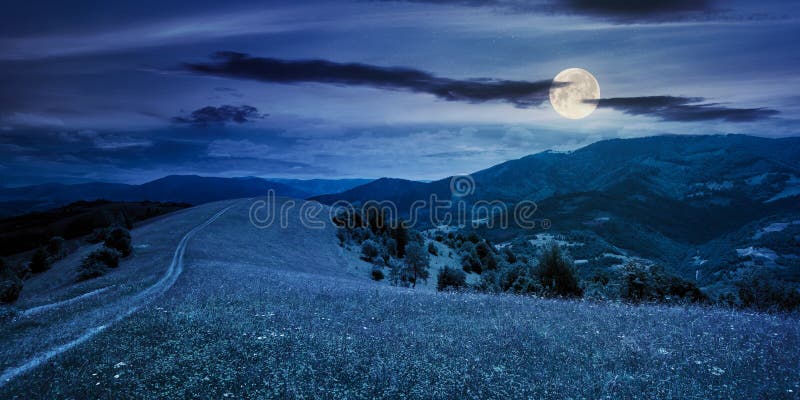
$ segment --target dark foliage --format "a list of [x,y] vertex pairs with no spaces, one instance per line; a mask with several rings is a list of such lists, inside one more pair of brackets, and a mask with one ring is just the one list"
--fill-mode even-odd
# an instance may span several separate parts
[[46,251],[42,248],[38,248],[34,253],[29,264],[30,269],[32,273],[40,273],[46,271],[50,268],[51,264]]
[[371,272],[371,278],[376,281],[380,281],[384,279],[386,277],[385,276],[382,270],[378,267],[374,267]]
[[405,256],[406,248],[407,244],[408,246],[409,238],[408,231],[404,223],[401,222],[392,232],[392,237],[396,242],[396,253],[398,258],[402,258]]
[[[180,203],[132,202],[113,202],[100,200],[88,202],[82,201],[72,203],[66,206],[42,212],[37,212],[8,218],[0,220],[0,255],[10,255],[34,249],[40,246],[49,244],[49,239],[54,236],[72,239],[84,236],[114,226],[132,227],[134,222],[144,220],[188,207],[188,204]],[[103,241],[102,238],[94,242]]]
[[58,258],[62,258],[64,251],[64,244],[65,240],[59,236],[54,236],[48,240],[46,247],[46,251],[53,257]]
[[103,247],[92,252],[84,258],[78,268],[78,280],[87,280],[101,276],[108,272],[109,269],[119,267],[119,260],[121,256],[120,252],[114,249]]
[[416,283],[419,279],[426,280],[429,276],[429,257],[427,252],[423,250],[421,246],[416,242],[412,242],[406,247],[405,264],[412,279],[411,280],[412,287],[415,287]]
[[744,281],[738,283],[738,294],[741,307],[756,309],[762,311],[779,311],[788,312],[800,310],[800,293],[793,287],[787,284],[777,281],[771,281],[762,277],[752,277]]
[[582,290],[578,283],[578,279],[571,261],[564,256],[558,246],[554,245],[543,251],[539,258],[539,265],[538,263],[540,281],[545,290],[545,294],[563,297],[578,297],[582,296]]
[[132,249],[130,232],[124,228],[119,227],[110,229],[104,242],[107,247],[117,250],[124,257],[128,257],[132,253]]
[[1,259],[0,260],[0,303],[12,303],[16,301],[23,287],[23,281],[18,277],[16,272]]
[[428,253],[434,256],[438,256],[438,251],[436,247],[433,243],[429,243],[427,247],[427,249]]
[[363,259],[370,262],[374,260],[379,254],[379,246],[375,241],[371,240],[367,240],[363,242],[361,251]]
[[441,291],[450,290],[458,290],[464,288],[466,285],[466,274],[460,270],[448,267],[445,267],[440,270],[437,276],[437,290]]
[[709,299],[692,283],[666,273],[659,266],[645,266],[632,263],[626,265],[622,271],[620,295],[623,300],[634,302],[704,302]]

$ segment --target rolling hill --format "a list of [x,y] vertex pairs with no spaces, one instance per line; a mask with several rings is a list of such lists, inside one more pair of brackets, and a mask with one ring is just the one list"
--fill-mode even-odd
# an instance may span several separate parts
[[134,398],[268,398],[272,397],[371,398],[562,398],[652,397],[669,398],[782,398],[798,389],[796,353],[800,346],[800,327],[797,318],[699,307],[632,306],[620,304],[539,299],[528,297],[412,290],[369,281],[366,266],[351,261],[339,246],[330,222],[322,230],[303,227],[296,208],[291,209],[287,224],[258,229],[249,223],[250,200],[211,203],[181,211],[133,230],[134,255],[113,272],[91,281],[74,284],[74,266],[91,246],[60,261],[48,271],[27,281],[15,316],[0,321],[0,398],[104,398],[120,392]]

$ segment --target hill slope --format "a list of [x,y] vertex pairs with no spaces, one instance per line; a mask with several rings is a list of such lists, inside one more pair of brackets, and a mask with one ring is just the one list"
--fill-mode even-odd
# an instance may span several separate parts
[[[266,398],[270,397],[425,398],[510,397],[635,398],[780,398],[800,388],[797,359],[800,342],[800,324],[795,318],[700,308],[640,307],[473,294],[444,294],[391,287],[366,280],[366,271],[356,271],[339,249],[332,226],[314,230],[301,226],[294,211],[285,229],[276,224],[261,230],[249,225],[249,201],[210,204],[185,210],[133,231],[136,255],[105,277],[78,285],[69,284],[71,268],[77,256],[62,261],[25,290],[19,306],[24,309],[108,288],[81,301],[0,323],[0,363],[3,371],[94,327],[104,326],[82,341],[7,382],[0,382],[0,398],[95,398],[123,392],[132,397]],[[166,276],[173,284],[148,298],[138,309],[123,318],[131,299]],[[183,273],[169,272],[174,253]],[[193,232],[188,240],[179,240],[186,232]]]
[[[500,200],[510,209],[521,200],[534,200],[538,206],[535,217],[549,221],[552,232],[565,233],[588,230],[612,244],[629,252],[664,264],[685,277],[694,278],[696,267],[685,260],[703,250],[703,246],[756,221],[800,219],[800,138],[770,139],[739,135],[720,136],[666,136],[601,141],[569,153],[545,152],[506,162],[472,174],[474,193],[461,199],[468,203]],[[440,199],[450,199],[450,178],[438,181],[411,185],[406,182],[378,181],[339,194],[317,197],[319,201],[330,204],[338,200],[362,203],[370,199],[394,201],[401,213],[407,212],[414,201],[427,199],[434,194]],[[509,240],[515,236],[536,233],[539,229],[515,229],[494,230],[484,233],[495,241]],[[789,258],[800,255],[799,251],[783,254]]]

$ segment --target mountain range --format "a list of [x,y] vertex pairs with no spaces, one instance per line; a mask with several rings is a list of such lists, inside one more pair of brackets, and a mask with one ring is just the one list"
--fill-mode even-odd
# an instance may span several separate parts
[[297,198],[306,198],[328,192],[338,192],[368,182],[368,179],[354,179],[332,180],[320,179],[308,180],[286,179],[267,179],[255,177],[236,177],[232,178],[204,177],[193,175],[172,175],[139,185],[99,182],[79,184],[51,183],[11,188],[0,188],[0,216],[8,216],[58,207],[76,201],[101,199],[115,201],[158,201],[181,202],[196,205],[220,200],[264,195],[267,190],[274,190],[278,196]]
[[[741,135],[719,135],[689,136],[666,135],[633,139],[617,139],[598,142],[571,152],[544,152],[509,161],[471,174],[474,191],[462,199],[469,203],[498,200],[510,206],[526,199],[537,203],[536,217],[551,223],[547,233],[582,238],[572,251],[590,260],[610,252],[616,255],[643,257],[671,267],[682,275],[693,278],[719,272],[721,263],[730,263],[729,268],[739,268],[740,250],[751,246],[753,235],[771,224],[788,224],[788,232],[793,232],[793,221],[800,221],[800,137],[773,139]],[[362,202],[370,200],[395,202],[399,210],[407,210],[415,200],[427,200],[433,193],[440,199],[451,199],[450,177],[428,183],[389,179],[380,179],[341,193],[314,197],[320,202],[331,204],[339,200]],[[774,237],[777,241],[788,240],[794,247],[776,243],[770,245],[784,249],[784,253],[757,253],[785,261],[783,267],[765,259],[761,264],[783,268],[794,265],[800,257],[800,237],[771,232],[759,241]],[[496,241],[510,240],[521,235],[535,235],[544,232],[541,228],[531,229],[480,229]]]

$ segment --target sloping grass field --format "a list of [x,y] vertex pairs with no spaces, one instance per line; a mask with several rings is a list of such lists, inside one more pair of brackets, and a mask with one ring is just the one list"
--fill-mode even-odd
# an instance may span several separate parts
[[[85,342],[0,387],[0,398],[366,398],[513,398],[574,399],[665,398],[698,399],[721,398],[762,399],[797,398],[800,391],[800,322],[796,317],[746,313],[711,308],[639,306],[472,294],[449,294],[398,288],[368,281],[368,270],[352,267],[338,248],[332,226],[313,231],[292,223],[286,230],[276,226],[261,230],[249,225],[245,201],[190,239],[183,272],[173,287],[148,305]],[[204,220],[199,218],[172,232],[178,237]],[[147,227],[176,222],[168,217]],[[191,210],[175,217],[186,219]],[[164,235],[156,228],[152,235]]]

